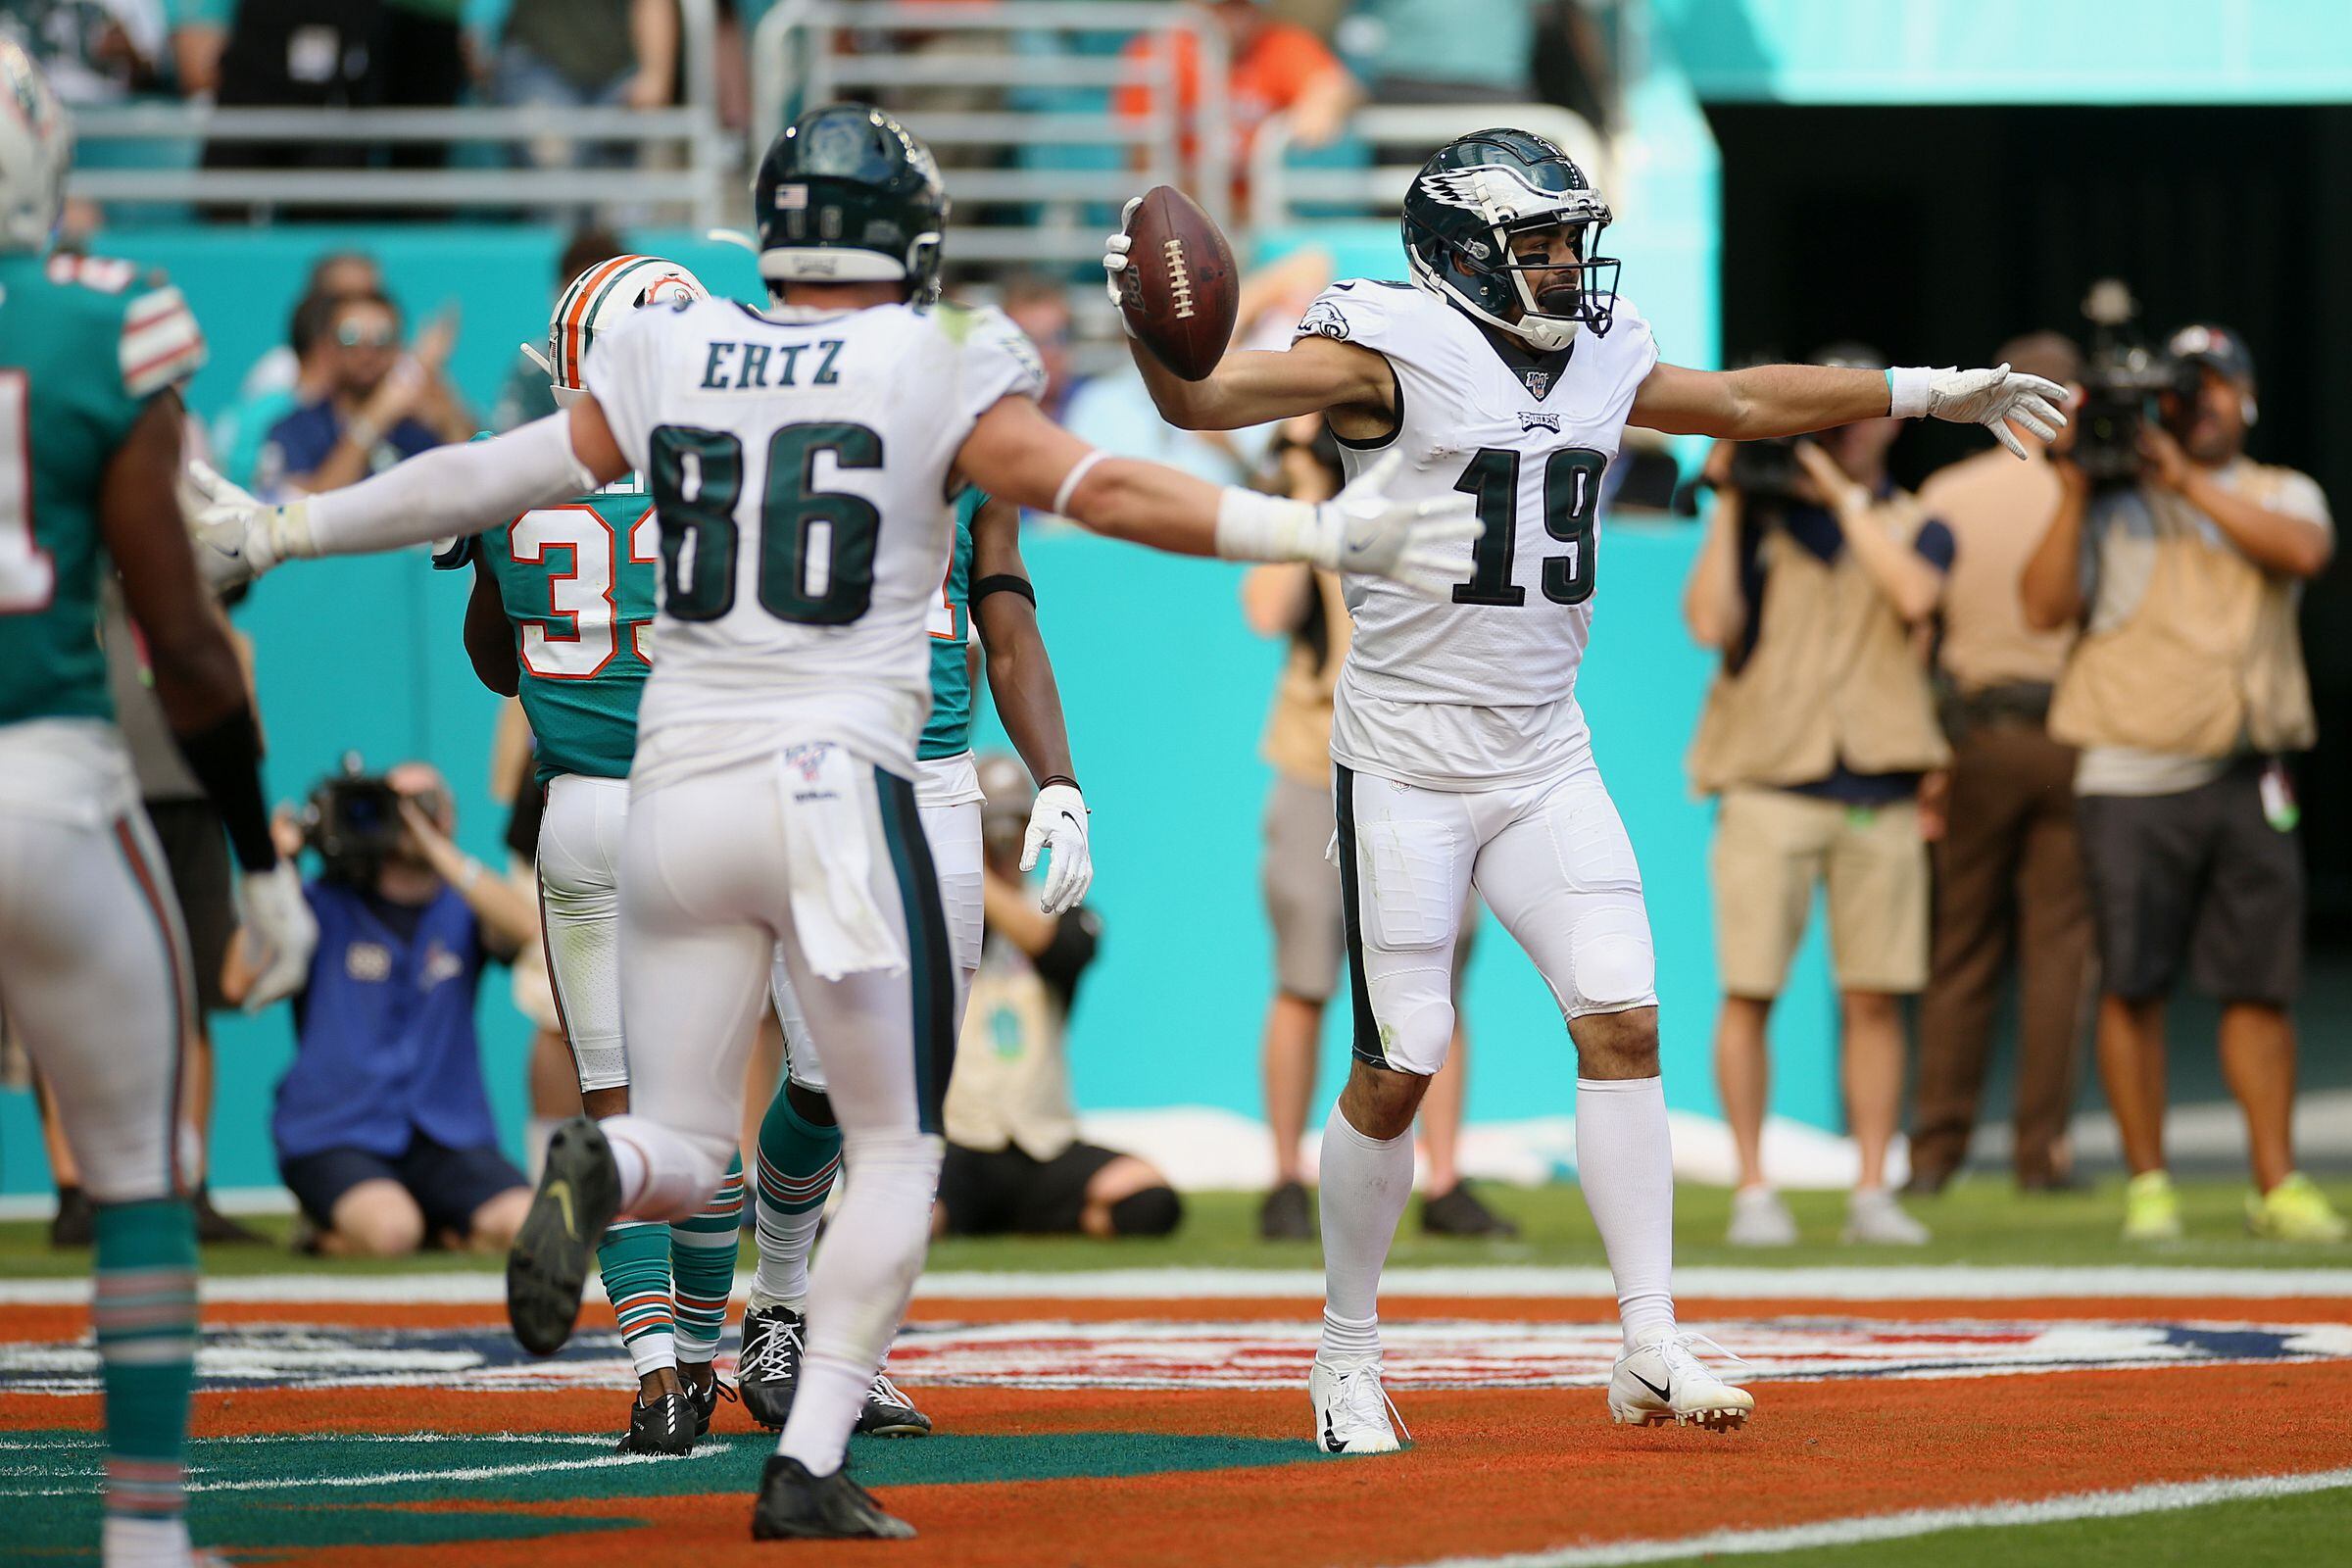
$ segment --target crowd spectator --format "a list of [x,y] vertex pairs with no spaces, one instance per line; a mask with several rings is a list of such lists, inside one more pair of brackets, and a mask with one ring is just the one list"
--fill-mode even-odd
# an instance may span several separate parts
[[[1949,761],[1925,670],[1925,635],[1953,558],[1952,534],[1888,478],[1886,457],[1902,424],[1885,416],[1758,452],[1751,467],[1736,454],[1714,467],[1717,502],[1686,591],[1685,617],[1695,639],[1723,656],[1688,758],[1695,788],[1719,801],[1711,863],[1722,1005],[1716,1039],[1718,1085],[1740,1166],[1729,1238],[1735,1246],[1789,1246],[1797,1240],[1793,1218],[1770,1184],[1760,1155],[1768,1087],[1767,1026],[1819,888],[1827,885],[1832,957],[1840,1004],[1842,1076],[1847,1121],[1860,1157],[1843,1234],[1850,1243],[1914,1245],[1929,1238],[1886,1188],[1886,1160],[1898,1118],[1904,1062],[1902,1004],[1928,978],[1930,894],[1922,781]],[[1820,363],[1883,368],[1884,361],[1856,345],[1824,353]]]
[[1366,66],[1377,100],[1384,104],[1470,104],[1524,101],[1528,96],[1538,5],[1532,0],[1363,0],[1339,26],[1338,37],[1345,50]]
[[[493,73],[493,96],[500,105],[568,107],[618,106],[641,110],[662,109],[672,101],[679,61],[680,22],[675,0],[514,0],[504,24]],[[629,158],[625,145],[583,143],[546,137],[528,150],[527,162],[541,168],[622,164]]]
[[[1254,633],[1288,640],[1289,649],[1260,748],[1275,775],[1265,808],[1261,886],[1274,938],[1275,991],[1263,1025],[1262,1063],[1266,1115],[1273,1146],[1275,1180],[1259,1210],[1262,1239],[1310,1241],[1316,1236],[1302,1141],[1313,1093],[1324,1010],[1339,983],[1344,942],[1343,893],[1338,869],[1324,855],[1335,831],[1330,754],[1335,690],[1353,626],[1335,574],[1288,564],[1251,567],[1242,586],[1245,616]],[[1421,1225],[1430,1234],[1507,1237],[1516,1233],[1510,1222],[1492,1212],[1460,1177],[1457,1154],[1465,1096],[1468,1045],[1458,996],[1452,1043],[1418,1114],[1427,1173]],[[1276,489],[1294,499],[1318,504],[1337,494],[1343,482],[1338,445],[1318,415],[1286,421],[1275,438]],[[1476,907],[1461,919],[1452,973],[1465,974]]]
[[[1250,144],[1264,121],[1277,114],[1288,115],[1294,144],[1312,149],[1337,140],[1363,94],[1358,84],[1325,43],[1307,28],[1273,19],[1256,0],[1214,0],[1203,8],[1227,42],[1226,120],[1234,138],[1237,191],[1242,189]],[[1153,50],[1171,46],[1181,155],[1188,166],[1196,156],[1202,97],[1199,52],[1191,33],[1176,33],[1172,45],[1162,45],[1155,34],[1139,35],[1122,54],[1131,74],[1114,97],[1118,115],[1140,120],[1160,112],[1154,74],[1164,69],[1153,59]]]
[[57,97],[70,106],[113,104],[158,87],[166,41],[165,17],[161,0],[0,0],[0,35],[15,39],[36,61]]
[[2314,744],[2316,723],[2296,617],[2302,583],[2326,568],[2335,543],[2326,497],[2308,475],[2248,460],[2244,446],[2257,410],[2254,361],[2234,332],[2197,324],[2175,334],[2168,353],[2194,374],[2194,385],[2161,397],[2162,420],[2139,430],[2137,478],[2095,486],[2073,452],[2080,425],[2063,434],[2056,460],[2061,501],[2022,579],[2027,617],[2037,628],[2082,627],[2052,698],[2050,733],[2082,750],[2074,784],[2101,973],[2096,1060],[2131,1173],[2123,1235],[2133,1242],[2176,1239],[2181,1224],[2164,1154],[2166,1001],[2183,970],[2222,1003],[2217,1044],[2225,1077],[2246,1119],[2254,1186],[2245,1214],[2254,1234],[2301,1243],[2342,1241],[2347,1225],[2295,1166],[2290,1136],[2298,1041],[2290,1009],[2301,989],[2305,885],[2294,797],[2284,758]]
[[[282,1179],[299,1202],[318,1250],[337,1255],[398,1256],[427,1245],[502,1250],[519,1226],[530,1197],[522,1175],[500,1152],[482,1076],[473,1006],[484,962],[507,959],[538,938],[535,911],[527,897],[454,846],[455,808],[445,781],[426,763],[394,766],[385,779],[399,799],[400,828],[389,849],[329,845],[324,869],[304,888],[321,935],[305,986],[295,997],[296,1054],[278,1089],[270,1130]],[[283,812],[278,823],[280,854],[299,853],[303,831]],[[223,991],[235,1002],[251,977],[233,956]]]
[[313,494],[344,487],[397,461],[438,445],[469,440],[475,425],[442,373],[456,337],[454,323],[445,318],[426,326],[411,355],[401,353],[401,314],[388,296],[353,295],[335,303],[320,346],[326,393],[297,408],[270,429],[256,466],[258,492],[266,496]]
[[[368,103],[377,7],[373,3],[350,4],[342,0],[237,0],[211,13],[179,45],[193,83],[208,85],[221,108],[346,108]],[[356,169],[368,162],[366,146],[342,141],[276,142],[215,139],[206,143],[201,165],[211,171],[295,170],[324,171]],[[221,205],[206,210],[215,221],[247,222],[261,215],[250,205]]]
[[[1942,836],[1934,844],[1935,897],[1931,972],[1918,1013],[1919,1047],[1909,1146],[1910,1194],[1938,1193],[1964,1163],[1976,1122],[2000,992],[2014,973],[2019,995],[2012,1166],[2021,1191],[2059,1189],[2072,1181],[2066,1132],[2076,1096],[2090,985],[2091,931],[2073,805],[2074,750],[2051,738],[2046,723],[2052,692],[2072,641],[2072,626],[2037,631],[2027,624],[2019,578],[2060,502],[2060,479],[2045,448],[2031,443],[2024,463],[1997,446],[1942,469],[1922,486],[1920,502],[1953,532],[1956,552],[1943,596],[1937,672],[1942,719],[1953,753]],[[2064,335],[2042,331],[2004,344],[1993,360],[2063,384],[2080,378],[2081,355]]]
[[1078,986],[1100,944],[1101,920],[1083,904],[1057,916],[1041,913],[1018,866],[1034,790],[1018,760],[1000,752],[979,759],[983,808],[985,943],[967,1008],[944,1111],[947,1146],[934,1223],[944,1235],[1072,1234],[1098,1238],[1166,1235],[1181,1219],[1182,1203],[1162,1174],[1139,1157],[1086,1143],[1079,1138],[1066,1053],[1067,1017]]
[[1088,378],[1076,372],[1072,355],[1073,316],[1067,287],[1059,281],[1032,273],[1009,278],[1001,292],[1001,308],[1037,350],[1047,377],[1041,404],[1050,418],[1061,423],[1072,398]]

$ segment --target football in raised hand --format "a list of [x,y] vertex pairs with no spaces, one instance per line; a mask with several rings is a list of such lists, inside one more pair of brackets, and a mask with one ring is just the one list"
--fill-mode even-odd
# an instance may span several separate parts
[[1123,308],[1134,335],[1173,373],[1191,382],[1205,378],[1213,369],[1229,344],[1238,313],[1238,277],[1231,249],[1219,227],[1198,204],[1173,186],[1154,186],[1143,198],[1127,229],[1132,241]]

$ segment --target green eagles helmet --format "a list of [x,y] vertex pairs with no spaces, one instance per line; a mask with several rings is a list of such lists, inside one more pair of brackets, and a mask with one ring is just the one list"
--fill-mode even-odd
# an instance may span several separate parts
[[887,114],[864,105],[835,104],[808,111],[782,131],[762,158],[754,185],[760,272],[769,283],[906,281],[910,298],[928,298],[936,292],[942,241],[950,207],[933,156],[924,144]]
[[[1612,215],[1582,170],[1556,145],[1543,136],[1512,128],[1494,128],[1463,135],[1442,148],[1424,165],[1404,198],[1401,227],[1413,280],[1492,326],[1513,334],[1541,352],[1568,347],[1580,322],[1600,336],[1609,331],[1620,262],[1592,254]],[[1541,303],[1529,287],[1528,272],[1555,270],[1549,265],[1532,268],[1516,263],[1509,242],[1516,232],[1567,225],[1577,241],[1573,300],[1555,286]]]

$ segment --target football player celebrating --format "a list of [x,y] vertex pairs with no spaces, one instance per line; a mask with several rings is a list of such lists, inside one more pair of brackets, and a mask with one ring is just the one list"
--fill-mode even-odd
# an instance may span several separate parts
[[218,808],[243,871],[243,924],[258,972],[248,1010],[286,997],[303,979],[318,934],[292,866],[275,854],[258,773],[259,740],[238,658],[200,578],[181,520],[177,492],[183,412],[175,386],[203,364],[204,340],[180,294],[124,263],[50,254],[72,145],[64,111],[19,44],[0,36],[0,995],[51,1095],[95,1213],[94,1328],[105,1387],[106,1473],[102,1553],[107,1568],[181,1568],[220,1560],[192,1550],[183,1513],[182,1460],[197,1334],[197,1241],[190,1195],[173,1147],[192,995],[188,939],[114,717],[98,631],[101,573],[116,571],[152,665],[156,690],[191,769]]
[[[954,1028],[958,1032],[983,945],[981,808],[985,800],[971,748],[970,634],[978,630],[995,706],[1023,761],[1040,784],[1025,836],[1026,866],[1050,848],[1052,861],[1040,907],[1055,916],[1080,903],[1092,882],[1087,807],[1074,780],[1063,711],[1037,617],[1035,593],[1020,556],[1018,510],[974,490],[958,501],[949,573],[929,612],[931,709],[917,744],[914,785],[918,817],[934,861],[955,967]],[[805,1342],[808,1256],[838,1169],[841,1139],[826,1094],[821,1060],[780,953],[771,975],[771,992],[786,1041],[787,1072],[760,1127],[755,1188],[760,1258],[744,1320],[737,1383],[746,1411],[763,1425],[781,1429],[788,1416]],[[876,1375],[857,1430],[882,1436],[924,1436],[932,1426],[884,1373]]]
[[[629,1103],[617,967],[618,877],[639,703],[650,665],[659,528],[644,477],[632,472],[595,492],[523,513],[498,528],[458,540],[435,556],[436,566],[474,570],[465,631],[468,655],[486,686],[520,699],[536,744],[537,782],[545,795],[537,857],[543,939],[558,1014],[574,1059],[585,1112],[598,1120],[624,1113]],[[598,1243],[598,1265],[640,1384],[621,1447],[633,1452],[683,1453],[708,1430],[718,1394],[713,1365],[733,1280],[744,1188],[739,1155],[717,1193],[699,1213],[673,1224],[616,1221]],[[622,254],[585,269],[556,300],[545,353],[524,349],[547,371],[556,403],[565,407],[582,397],[581,367],[595,342],[638,310],[707,298],[692,272],[662,258]]]
[[[2011,420],[2046,441],[2062,421],[2057,385],[2001,368],[1862,370],[1777,365],[1717,374],[1665,364],[1597,243],[1611,213],[1580,169],[1548,140],[1515,129],[1464,135],[1431,157],[1404,199],[1402,224],[1412,282],[1341,281],[1311,304],[1288,351],[1233,353],[1200,382],[1179,380],[1139,348],[1134,356],[1163,416],[1185,429],[1230,429],[1321,411],[1343,446],[1349,475],[1401,461],[1400,495],[1473,497],[1484,528],[1442,597],[1414,597],[1363,573],[1345,579],[1356,632],[1338,686],[1332,743],[1338,830],[1355,1014],[1354,1061],[1320,1147],[1327,1310],[1310,1383],[1316,1440],[1332,1452],[1381,1451],[1399,1446],[1381,1379],[1377,1285],[1412,1182],[1411,1122],[1452,1032],[1450,956],[1466,890],[1473,885],[1549,983],[1578,1052],[1578,1171],[1616,1283],[1625,1342],[1607,1396],[1616,1421],[1741,1425],[1753,1398],[1703,1368],[1676,1324],[1670,1286],[1672,1168],[1660,1073],[1651,942],[1634,851],[1595,768],[1574,687],[1592,617],[1598,500],[1626,424],[1738,440],[1795,434],[1888,413],[1981,422],[2023,457]],[[1104,256],[1113,303],[1130,306],[1137,285],[1123,230]]]
[[654,495],[663,563],[656,662],[641,708],[620,884],[623,1036],[632,1043],[632,1111],[602,1125],[579,1118],[552,1138],[541,1187],[509,1260],[509,1316],[524,1346],[548,1353],[569,1335],[596,1242],[612,1217],[687,1218],[718,1188],[736,1149],[746,1054],[777,941],[824,1064],[843,1138],[844,1199],[810,1275],[808,1348],[778,1453],[767,1461],[753,1523],[755,1537],[903,1537],[912,1533],[845,1474],[845,1446],[921,1266],[942,1155],[940,1109],[953,1060],[954,960],[910,779],[929,697],[926,618],[950,564],[952,496],[962,483],[1172,553],[1290,560],[1395,577],[1435,593],[1477,528],[1461,497],[1390,502],[1378,467],[1322,507],[1265,497],[1092,450],[1043,416],[1036,354],[1002,315],[933,302],[948,202],[929,150],[880,111],[837,104],[804,114],[767,150],[754,186],[761,270],[774,301],[766,313],[715,300],[639,314],[598,342],[573,408],[491,440],[423,454],[355,486],[270,509],[224,502],[199,532],[222,577],[264,569],[289,556],[365,551],[470,531],[642,470]]

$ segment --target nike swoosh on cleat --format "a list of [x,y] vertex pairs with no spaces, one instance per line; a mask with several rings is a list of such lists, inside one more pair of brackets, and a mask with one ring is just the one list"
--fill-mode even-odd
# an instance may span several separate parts
[[1672,1402],[1669,1390],[1652,1383],[1637,1372],[1628,1372],[1635,1380],[1660,1399]]
[[1343,1452],[1346,1447],[1337,1437],[1326,1411],[1323,1426],[1323,1443],[1326,1451],[1335,1454]]
[[549,1184],[545,1195],[558,1203],[562,1209],[566,1236],[576,1236],[576,1230],[570,1187],[567,1180],[560,1179]]

